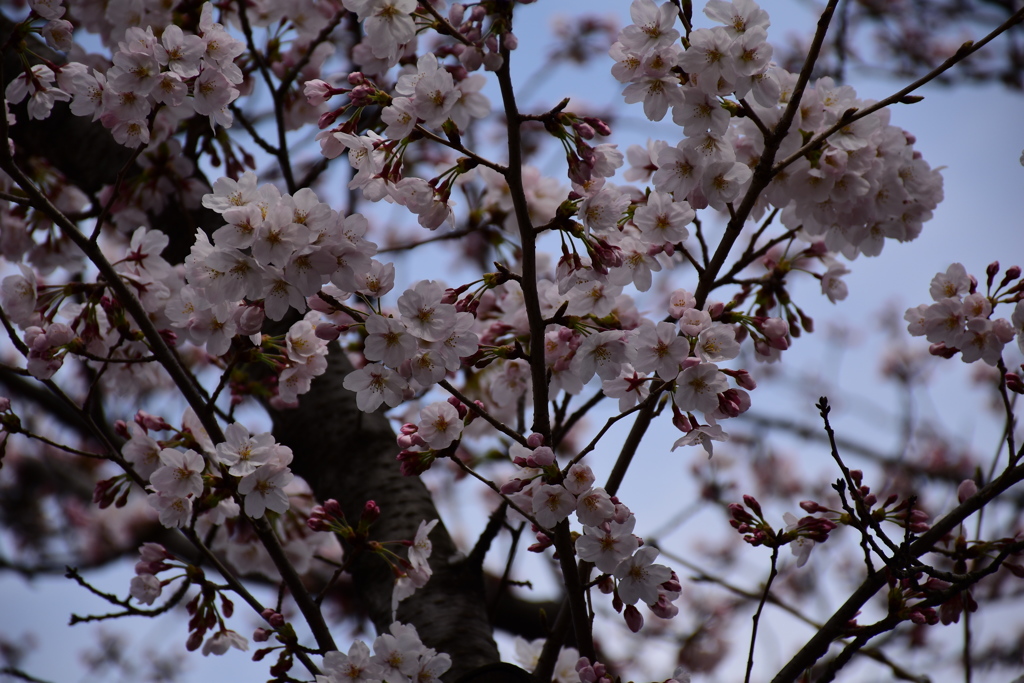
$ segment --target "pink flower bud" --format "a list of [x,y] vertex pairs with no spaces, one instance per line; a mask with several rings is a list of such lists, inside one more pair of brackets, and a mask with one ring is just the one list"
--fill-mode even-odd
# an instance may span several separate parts
[[959,353],[959,349],[955,348],[950,348],[942,342],[928,346],[928,352],[943,358],[950,358]]
[[542,434],[534,432],[530,434],[527,438],[527,446],[532,449],[535,449],[543,445],[544,441],[544,438]]
[[336,499],[329,499],[323,504],[323,508],[327,515],[334,518],[344,519],[344,514],[340,504]]
[[499,53],[493,52],[489,52],[484,55],[483,64],[486,71],[496,71],[502,67],[503,59]]
[[626,605],[623,615],[627,626],[631,632],[636,633],[642,629],[644,622],[643,616],[634,605]]
[[374,500],[370,500],[365,503],[361,518],[361,521],[365,521],[366,523],[370,524],[379,519],[381,512],[380,508]]
[[285,625],[286,621],[283,615],[270,608],[265,608],[261,614],[262,617],[275,628],[279,628]]
[[977,483],[971,479],[965,479],[958,487],[957,492],[958,500],[961,504],[978,493],[978,489]]
[[762,510],[760,505],[757,500],[753,497],[749,495],[743,495],[743,500],[745,505],[755,514],[762,517]]
[[593,117],[584,117],[583,120],[592,126],[596,133],[602,136],[607,136],[611,135],[612,131],[609,125],[601,119]]
[[145,429],[155,431],[162,431],[172,429],[171,425],[166,422],[162,417],[152,415],[142,410],[138,410],[133,420]]
[[198,649],[202,643],[204,634],[204,631],[193,631],[189,636],[186,642],[186,649],[189,651],[194,651]]
[[531,459],[540,467],[544,467],[553,464],[555,461],[555,456],[551,448],[546,446],[541,446],[533,451]]
[[334,89],[326,82],[320,79],[313,79],[315,80],[306,81],[304,85],[304,94],[310,106],[315,107],[326,102],[332,95]]
[[265,318],[262,306],[246,306],[242,308],[238,318],[238,332],[243,335],[251,335],[260,333]]
[[341,109],[323,113],[318,120],[318,129],[323,130],[334,124],[341,112]]
[[501,493],[507,495],[517,493],[523,489],[527,482],[517,478],[509,481],[502,485],[500,488]]
[[464,420],[468,414],[468,408],[458,399],[454,397],[448,397],[448,403],[454,407],[455,407],[458,412],[460,420]]
[[573,123],[573,127],[580,136],[582,138],[588,140],[593,139],[596,133],[593,127],[586,123],[578,121]]
[[318,323],[315,330],[312,333],[315,334],[317,339],[322,339],[325,341],[333,341],[341,336],[341,328],[333,323]]
[[652,612],[657,616],[663,619],[673,619],[678,613],[678,607],[667,599],[665,595],[660,595],[657,603],[649,606]]

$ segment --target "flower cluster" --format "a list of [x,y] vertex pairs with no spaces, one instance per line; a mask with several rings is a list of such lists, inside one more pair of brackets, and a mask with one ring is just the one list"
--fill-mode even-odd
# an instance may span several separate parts
[[389,631],[377,637],[373,643],[373,655],[365,642],[358,640],[352,643],[347,654],[337,651],[328,652],[324,657],[323,667],[324,675],[316,675],[316,683],[440,683],[440,677],[452,666],[449,655],[424,646],[414,626],[396,622],[391,624]]
[[[988,295],[977,292],[978,282],[960,263],[954,263],[943,273],[937,273],[931,282],[930,293],[935,304],[923,304],[907,310],[904,318],[908,323],[908,332],[914,336],[924,336],[931,344],[931,354],[948,358],[960,353],[963,362],[969,363],[981,360],[994,367],[1001,361],[1003,347],[1017,337],[1018,345],[1024,354],[1024,303],[1022,282],[1015,282],[1021,277],[1021,269],[1016,266],[1008,269],[998,287],[993,290],[994,280],[1000,269],[997,262],[988,267]],[[1015,301],[1016,305],[1010,319],[992,317],[996,305]]]
[[[127,26],[112,58],[113,65],[104,72],[75,61],[65,64],[55,73],[48,66],[38,65],[25,71],[8,86],[6,97],[15,104],[30,95],[30,118],[47,118],[55,101],[70,101],[73,114],[100,120],[118,142],[132,148],[149,144],[152,139],[164,140],[175,130],[177,123],[193,114],[209,116],[211,123],[229,127],[234,119],[227,106],[238,97],[243,74],[233,60],[244,51],[245,45],[214,20],[212,3],[203,6],[197,34],[187,34],[175,24],[167,25],[158,39],[151,27]],[[52,87],[55,78],[60,88]]]
[[[798,78],[770,63],[771,48],[765,41],[768,15],[750,0],[710,2],[704,12],[721,27],[692,30],[686,51],[677,45],[678,33],[673,26],[676,9],[672,2],[658,6],[651,0],[635,0],[631,10],[635,24],[624,28],[612,50],[615,77],[630,84],[625,91],[627,102],[642,102],[649,119],[660,120],[672,106],[674,122],[682,127],[683,140],[674,146],[662,141],[650,142],[647,149],[632,147],[629,156],[633,166],[626,179],[652,177],[656,189],[690,205],[724,210],[744,194],[764,149],[766,133],[781,119]],[[779,148],[780,159],[795,155],[778,169],[754,213],[771,205],[781,210],[783,224],[800,231],[810,241],[822,239],[829,250],[853,258],[861,253],[871,256],[880,253],[885,237],[908,242],[916,237],[942,195],[941,177],[913,150],[913,137],[888,123],[887,109],[853,120],[849,115],[870,105],[856,98],[853,89],[823,77],[805,90],[789,133]],[[805,140],[812,138],[820,143],[806,148]]]
[[162,589],[166,582],[159,579],[156,575],[175,566],[167,562],[174,559],[163,546],[155,543],[145,543],[139,548],[140,560],[135,567],[136,576],[130,581],[130,595],[142,604],[152,605],[161,594]]
[[[424,280],[414,284],[398,298],[398,317],[388,317],[372,313],[365,317],[363,327],[367,335],[364,342],[364,357],[372,362],[348,375],[343,385],[356,393],[358,407],[367,412],[375,410],[383,403],[394,407],[404,400],[406,391],[429,388],[461,367],[463,358],[471,356],[478,350],[478,337],[472,330],[475,322],[473,314],[454,305],[456,293],[431,280]],[[451,419],[450,411],[439,405],[429,409],[422,419],[424,430],[430,437],[425,443],[439,444],[446,440],[445,447],[456,437],[461,428],[461,417]]]
[[627,625],[635,632],[642,628],[643,618],[634,605],[642,600],[657,616],[667,619],[674,617],[679,609],[672,603],[679,597],[681,589],[675,573],[669,567],[653,563],[660,552],[655,548],[641,545],[642,541],[632,533],[636,520],[629,508],[595,484],[596,480],[591,468],[581,463],[572,464],[563,477],[558,469],[552,449],[543,445],[541,435],[532,433],[525,445],[513,443],[509,451],[514,464],[521,468],[519,475],[501,487],[501,492],[521,510],[531,512],[538,542],[529,549],[538,552],[554,544],[549,530],[574,513],[583,528],[583,534],[577,537],[575,544],[577,555],[614,579],[606,592],[615,593],[614,605],[619,612],[626,605],[625,618]]
[[[122,454],[140,477],[148,479],[150,484],[149,504],[159,512],[160,522],[167,527],[181,527],[190,525],[195,514],[204,513],[215,518],[214,525],[239,515],[240,509],[227,495],[215,496],[216,501],[203,500],[203,507],[196,509],[194,504],[204,497],[204,493],[221,485],[219,467],[237,482],[237,491],[244,500],[245,514],[251,518],[262,518],[267,510],[280,514],[288,510],[291,504],[284,490],[293,479],[288,466],[292,459],[291,449],[276,442],[270,432],[252,435],[239,423],[230,424],[225,433],[225,441],[214,445],[192,410],[187,409],[181,429],[175,429],[165,421],[140,412],[132,426],[121,424],[119,429],[129,437],[122,448]],[[172,431],[170,438],[158,441],[149,435],[149,430]]]

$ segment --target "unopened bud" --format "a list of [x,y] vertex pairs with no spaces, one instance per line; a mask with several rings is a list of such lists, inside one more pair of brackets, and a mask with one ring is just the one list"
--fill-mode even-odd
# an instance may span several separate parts
[[334,124],[341,112],[341,109],[327,112],[321,115],[318,120],[318,129],[323,130]]
[[256,334],[261,331],[265,316],[262,306],[244,306],[238,317],[238,332],[245,336]]
[[361,521],[371,524],[380,518],[381,512],[380,508],[374,500],[370,500],[365,503],[361,517]]
[[543,467],[553,464],[555,461],[555,456],[551,448],[546,446],[541,446],[534,450],[531,458],[536,464],[536,466]]
[[743,495],[743,500],[746,506],[758,516],[762,516],[762,510],[760,505],[757,500],[753,497],[749,495]]
[[602,136],[607,136],[611,135],[612,131],[609,125],[601,119],[593,117],[584,117],[583,120],[592,126],[596,133]]
[[193,631],[189,636],[186,642],[186,649],[189,651],[194,651],[198,649],[202,643],[204,632],[200,631]]
[[965,479],[958,487],[957,492],[958,500],[961,504],[978,493],[978,489],[977,483],[971,479]]
[[942,357],[948,359],[956,355],[959,351],[959,349],[947,347],[944,343],[940,342],[940,343],[931,344],[929,347],[929,353],[934,356]]
[[626,623],[631,632],[636,633],[642,629],[644,622],[643,616],[634,605],[626,605],[623,616]]
[[326,514],[333,518],[344,519],[344,514],[340,503],[335,499],[329,499],[323,504],[323,508]]

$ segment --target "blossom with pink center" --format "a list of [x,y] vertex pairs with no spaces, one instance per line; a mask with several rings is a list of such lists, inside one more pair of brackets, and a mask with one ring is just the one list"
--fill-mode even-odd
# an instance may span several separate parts
[[637,403],[646,399],[649,394],[649,383],[645,374],[639,373],[628,363],[623,365],[617,378],[603,380],[602,387],[606,397],[619,399],[618,408],[621,413],[633,408]]
[[244,508],[246,515],[254,519],[262,517],[267,509],[280,514],[288,510],[290,506],[288,496],[283,489],[293,480],[293,475],[288,468],[267,464],[259,467],[249,474],[241,479],[238,485],[238,491],[244,498]]
[[437,281],[425,280],[417,282],[412,288],[406,290],[398,300],[398,306],[402,321],[413,335],[428,342],[437,342],[447,338],[456,321],[456,311],[453,305],[440,302],[445,291]]
[[676,243],[684,242],[688,237],[687,225],[694,219],[695,213],[686,201],[675,202],[670,194],[664,192],[653,191],[648,197],[645,205],[636,208],[633,221],[640,230],[645,240],[653,244]]
[[417,341],[408,331],[404,323],[398,319],[372,314],[365,320],[365,327],[368,335],[364,342],[364,354],[367,359],[373,361],[380,361],[391,367],[397,367],[414,355],[417,349]]
[[718,394],[725,391],[729,388],[726,376],[720,372],[714,363],[698,363],[682,371],[676,379],[676,388],[673,396],[676,406],[682,411],[699,410],[706,413],[712,412],[718,408]]
[[168,447],[160,451],[159,456],[162,466],[154,472],[150,479],[151,486],[158,492],[168,496],[187,497],[191,495],[201,495],[204,487],[202,473],[205,468],[205,461],[202,455],[191,449],[184,453]]
[[32,67],[30,71],[21,73],[8,84],[5,92],[6,100],[11,104],[16,104],[22,101],[27,95],[30,97],[28,107],[29,118],[39,120],[47,118],[55,101],[71,101],[71,95],[59,88],[51,87],[55,79],[53,71],[45,65],[39,64]]
[[735,331],[732,326],[721,323],[712,323],[710,327],[704,330],[699,334],[695,350],[702,361],[710,363],[715,363],[735,359],[740,354],[740,345],[735,338]]
[[532,510],[537,521],[541,526],[550,529],[555,527],[557,523],[567,518],[576,508],[576,497],[561,485],[541,484],[534,492],[532,502]]
[[613,379],[617,377],[623,364],[631,361],[636,352],[631,345],[627,343],[625,336],[621,331],[610,330],[603,332],[594,333],[586,338],[577,350],[573,363],[578,372],[580,379],[585,383],[590,381],[595,373],[603,379]]
[[364,642],[356,640],[351,645],[347,655],[337,651],[331,651],[324,654],[323,669],[324,675],[315,675],[316,683],[370,683],[381,680],[383,674],[380,665],[372,661],[369,648]]
[[596,487],[580,494],[577,498],[576,514],[580,523],[586,527],[598,527],[606,522],[611,522],[616,507],[607,493],[602,487]]
[[676,326],[671,323],[662,321],[654,324],[647,321],[635,330],[632,345],[636,348],[635,369],[640,372],[655,372],[663,379],[670,379],[678,376],[681,362],[689,355],[690,347],[689,342],[678,334]]
[[134,422],[130,427],[131,437],[122,447],[122,454],[127,461],[132,464],[137,474],[144,479],[148,479],[161,464],[159,456],[161,449],[157,441],[150,437],[144,429]]
[[243,477],[251,473],[270,460],[275,442],[273,435],[268,432],[255,435],[251,435],[246,427],[236,422],[228,426],[225,431],[225,441],[216,446],[218,462],[229,466],[229,473],[234,476]]
[[403,393],[407,385],[406,381],[394,371],[379,363],[372,363],[347,375],[343,383],[345,388],[356,393],[357,407],[364,412],[371,412],[379,408],[381,404],[386,402],[388,406],[394,407],[403,401]]
[[418,425],[418,433],[432,449],[441,449],[445,448],[458,439],[462,432],[463,422],[456,408],[446,401],[431,403],[420,411],[420,421]]
[[576,543],[576,549],[581,559],[594,563],[603,572],[612,573],[624,558],[628,558],[639,545],[639,541],[632,533],[635,526],[635,517],[631,514],[627,519],[621,523],[612,521],[607,528],[592,526],[584,526],[584,535],[577,538]]
[[146,500],[153,508],[157,510],[160,523],[167,528],[180,528],[189,524],[192,514],[192,498],[174,496],[156,492],[149,495]]
[[632,605],[641,600],[646,604],[654,604],[659,601],[658,587],[671,579],[671,570],[666,566],[653,563],[659,554],[658,550],[651,546],[644,546],[638,550],[630,557],[621,561],[614,571],[614,575],[618,582],[617,589],[619,597],[626,605]]

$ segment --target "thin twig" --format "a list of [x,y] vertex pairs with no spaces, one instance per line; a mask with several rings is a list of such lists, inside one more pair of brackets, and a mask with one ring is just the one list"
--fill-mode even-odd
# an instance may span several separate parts
[[772,548],[770,573],[766,582],[759,601],[758,606],[752,618],[753,623],[745,675],[744,683],[750,683],[750,679],[753,667],[756,640],[760,617],[767,601],[772,583],[777,575],[778,544]]

